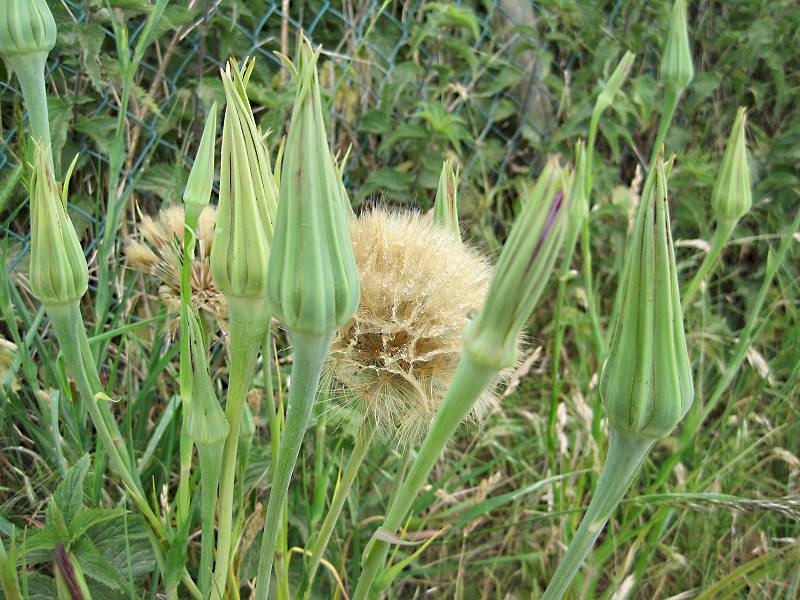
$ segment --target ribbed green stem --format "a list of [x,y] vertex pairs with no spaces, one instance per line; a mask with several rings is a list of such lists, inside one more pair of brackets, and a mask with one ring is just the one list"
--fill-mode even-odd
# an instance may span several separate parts
[[[28,114],[31,136],[36,142],[44,147],[49,147],[51,143],[47,101],[44,76],[44,71],[47,57],[47,53],[43,52],[12,57],[9,62],[19,81],[22,93],[24,97]],[[52,165],[52,154],[50,154]]]
[[265,519],[265,527],[262,539],[257,576],[255,595],[256,600],[267,600],[269,595],[271,574],[282,509],[286,500],[291,477],[312,410],[321,372],[334,332],[318,335],[313,335],[289,331],[288,336],[294,348],[294,359],[288,396],[287,413],[278,456],[274,463],[272,484]]
[[310,559],[304,579],[297,595],[298,599],[310,598],[311,590],[316,572],[319,566],[353,483],[360,467],[370,447],[374,432],[371,424],[365,422],[356,435],[356,443],[342,473],[341,478],[334,491],[330,506],[318,534],[314,539],[310,551]]
[[[393,535],[397,532],[406,516],[412,507],[413,503],[444,448],[475,402],[496,375],[497,371],[476,363],[465,353],[461,358],[455,374],[444,399],[399,491],[390,505],[381,528]],[[353,600],[365,600],[370,597],[370,591],[375,578],[383,566],[389,549],[389,543],[373,535],[365,550],[362,560],[362,569]]]
[[651,155],[648,167],[648,172],[652,171],[657,157],[663,145],[677,107],[678,101],[683,90],[671,85],[667,85],[664,97],[664,102],[660,118],[659,125],[654,143],[651,151]]
[[199,575],[200,590],[204,599],[210,597],[213,569],[214,532],[217,495],[222,459],[223,447],[220,443],[216,445],[198,445],[198,450],[202,493],[201,520],[201,553]]
[[91,419],[103,445],[110,458],[112,468],[127,488],[137,506],[160,537],[164,539],[163,526],[145,500],[141,485],[131,471],[127,462],[123,457],[127,455],[123,440],[120,436],[113,437],[105,413],[111,411],[101,409],[95,397],[95,389],[91,380],[96,376],[88,375],[80,347],[89,345],[85,340],[85,332],[78,302],[67,304],[49,305],[45,307],[52,323],[68,368],[77,385]]
[[715,267],[725,245],[730,238],[737,221],[735,220],[723,220],[718,222],[712,239],[711,246],[704,259],[682,297],[682,307],[685,312],[694,296],[699,289],[702,283]]
[[607,458],[593,497],[579,527],[544,594],[541,600],[559,600],[563,598],[576,574],[585,560],[606,523],[622,499],[640,468],[642,463],[654,444],[654,440],[638,438],[630,435],[612,431]]
[[238,447],[243,409],[247,393],[251,386],[258,354],[269,326],[270,320],[265,303],[248,299],[227,298],[230,318],[230,375],[226,405],[226,416],[230,430],[224,446],[219,494],[219,515],[218,534],[212,598],[219,600],[223,597],[231,555],[231,542],[233,527],[233,506]]

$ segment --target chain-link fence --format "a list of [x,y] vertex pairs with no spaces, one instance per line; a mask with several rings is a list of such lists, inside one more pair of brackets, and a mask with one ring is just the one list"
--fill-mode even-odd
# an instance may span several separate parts
[[[330,102],[332,137],[339,153],[352,149],[345,177],[356,203],[377,193],[391,201],[412,201],[427,207],[443,158],[454,155],[461,166],[465,187],[502,186],[509,177],[533,172],[540,163],[537,148],[545,145],[560,104],[544,83],[547,77],[560,77],[565,65],[563,59],[556,61],[538,33],[538,5],[502,0],[493,3],[359,2],[275,2],[195,0],[170,4],[137,72],[127,119],[127,158],[123,173],[127,185],[134,185],[136,202],[167,203],[179,196],[203,118],[213,99],[223,98],[217,72],[228,56],[258,58],[249,92],[262,127],[281,133],[287,121],[294,88],[275,51],[291,54],[300,31],[325,48],[320,77]],[[75,215],[86,222],[84,241],[89,252],[102,227],[104,174],[121,88],[114,36],[106,4],[95,0],[79,1],[50,2],[59,26],[59,41],[48,62],[48,87],[54,150],[60,158],[61,171],[76,152],[92,161],[78,163],[87,178],[71,205]],[[0,84],[3,121],[0,178],[8,187],[22,177],[19,129],[25,126],[15,79],[8,75]],[[13,245],[7,255],[14,269],[28,250],[25,196],[19,185],[15,191],[8,190],[1,226]],[[138,43],[150,5],[144,1],[110,2],[130,29],[130,47]]]

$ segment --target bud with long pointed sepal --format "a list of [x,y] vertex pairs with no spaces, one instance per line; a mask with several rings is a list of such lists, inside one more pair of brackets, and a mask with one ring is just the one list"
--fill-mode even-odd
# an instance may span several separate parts
[[452,161],[448,159],[444,161],[440,177],[433,210],[433,214],[434,222],[450,231],[457,239],[461,240],[461,233],[459,225],[458,214],[457,192],[458,184],[458,174],[454,171]]
[[519,334],[534,308],[548,280],[563,240],[569,207],[569,183],[572,176],[559,166],[557,158],[547,163],[516,221],[500,255],[484,306],[477,316],[464,330],[464,350],[476,364],[499,369],[512,366],[516,360]]
[[217,105],[215,101],[212,106],[206,120],[199,147],[187,183],[183,198],[185,206],[185,224],[193,230],[196,226],[203,208],[209,203],[213,186],[215,166],[215,141],[217,125]]
[[253,67],[252,61],[244,63],[241,70],[232,60],[222,75],[227,101],[224,122],[221,157],[219,206],[215,238],[211,255],[212,275],[219,290],[225,297],[266,299],[267,272],[276,206],[276,189],[265,142],[255,123],[246,93],[246,86]]
[[56,598],[59,600],[91,600],[92,596],[89,589],[81,568],[74,555],[65,548],[64,544],[60,543],[55,546],[54,556],[56,591]]
[[607,411],[610,428],[630,435],[654,440],[670,434],[683,417],[693,401],[693,390],[691,370],[686,343],[670,224],[665,173],[662,160],[659,156],[655,180],[643,197],[645,204],[639,212],[629,247],[630,254],[624,275],[621,308],[600,380],[599,390]]
[[671,12],[669,29],[667,39],[662,58],[660,72],[660,78],[665,84],[673,86],[678,89],[684,89],[690,84],[694,77],[694,67],[689,42],[687,23],[686,0],[675,0]]
[[40,146],[36,148],[35,158],[30,185],[31,247],[30,280],[33,293],[44,305],[56,305],[77,302],[86,292],[88,285],[88,266],[76,232],[66,210],[66,183],[61,194],[54,180],[48,150]]
[[189,435],[198,447],[221,447],[228,435],[229,429],[227,420],[214,391],[209,370],[204,338],[198,319],[194,311],[190,310],[186,312],[188,320],[188,330],[191,350],[192,368],[192,400],[186,426]]
[[359,302],[360,286],[348,230],[340,181],[326,137],[316,65],[320,50],[313,51],[308,40],[304,38],[300,42],[298,69],[298,89],[287,138],[283,160],[278,212],[270,260],[268,292],[270,308],[288,330],[313,335],[318,335],[334,331],[352,316]]
[[612,104],[616,94],[620,92],[621,88],[627,77],[633,64],[635,57],[634,53],[627,50],[604,85],[596,101],[596,110],[603,111]]
[[737,221],[750,210],[752,203],[752,197],[750,171],[747,158],[746,127],[746,111],[745,107],[740,107],[728,140],[719,173],[712,194],[712,203],[717,221]]

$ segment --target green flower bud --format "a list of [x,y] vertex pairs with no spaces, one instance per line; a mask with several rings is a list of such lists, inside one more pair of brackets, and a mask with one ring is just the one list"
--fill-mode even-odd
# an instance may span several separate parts
[[66,184],[62,197],[56,187],[49,158],[49,150],[39,146],[36,151],[30,186],[31,242],[30,280],[33,293],[43,304],[63,304],[78,301],[86,292],[88,285],[88,266],[75,230],[66,211]]
[[458,187],[458,174],[454,172],[451,160],[446,160],[443,165],[435,200],[433,214],[434,222],[451,231],[456,238],[460,240],[461,235],[458,218],[457,189]]
[[685,414],[693,400],[692,376],[686,345],[673,246],[671,235],[666,183],[663,161],[658,157],[654,184],[645,188],[642,199],[645,204],[638,213],[631,241],[622,286],[622,305],[611,342],[609,354],[601,373],[599,390],[608,414],[609,423],[613,430],[640,438],[653,440],[670,434]]
[[227,102],[223,130],[220,175],[219,206],[215,237],[211,255],[211,269],[214,280],[221,293],[226,296],[261,299],[266,298],[267,271],[276,203],[277,190],[273,178],[266,144],[256,125],[245,90],[254,62],[245,63],[241,71],[232,60],[222,76]]
[[214,180],[215,140],[217,124],[217,104],[214,102],[207,118],[199,147],[189,177],[183,197],[185,205],[185,223],[194,230],[203,208],[209,203]]
[[627,51],[623,56],[611,75],[606,82],[596,101],[596,110],[604,111],[607,107],[611,105],[616,95],[621,89],[632,67],[635,56],[632,52]]
[[58,600],[91,600],[92,596],[89,590],[84,576],[79,564],[75,558],[65,547],[61,542],[55,546],[54,556],[56,591],[56,596]]
[[0,56],[10,62],[17,56],[41,53],[46,56],[56,43],[56,25],[52,14],[45,0],[0,0]]
[[712,202],[717,221],[736,221],[748,212],[752,203],[750,172],[747,158],[746,129],[746,111],[745,107],[740,107],[728,140],[719,173],[712,194]]
[[563,240],[569,205],[569,174],[564,172],[556,159],[552,159],[546,166],[517,219],[503,248],[483,307],[476,317],[464,330],[464,350],[476,364],[498,370],[515,364],[519,333],[532,312],[548,280]]
[[303,38],[300,43],[298,71],[299,83],[286,143],[283,160],[277,220],[269,268],[268,298],[271,309],[288,330],[313,335],[334,331],[353,315],[359,301],[360,286],[349,235],[343,197],[344,192],[327,142],[316,66],[320,50],[313,51],[307,38]]
[[225,415],[214,391],[209,371],[208,360],[201,328],[194,311],[188,311],[188,327],[192,361],[192,400],[186,425],[188,434],[198,447],[220,446],[224,443],[229,431],[229,426]]
[[662,58],[660,73],[660,79],[666,84],[671,85],[679,89],[684,89],[690,84],[694,77],[694,69],[689,42],[687,27],[686,5],[684,0],[675,0],[671,13],[668,35]]

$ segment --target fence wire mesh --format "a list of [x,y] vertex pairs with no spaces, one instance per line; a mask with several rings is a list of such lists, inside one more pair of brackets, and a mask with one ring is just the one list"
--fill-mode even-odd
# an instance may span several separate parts
[[[437,3],[419,1],[307,2],[258,2],[254,0],[192,0],[187,3],[170,3],[137,71],[126,126],[125,185],[134,187],[133,203],[154,208],[179,199],[205,115],[213,100],[224,99],[218,73],[228,56],[258,58],[249,92],[262,128],[273,130],[273,147],[288,120],[294,86],[275,52],[291,54],[300,31],[324,48],[320,74],[330,108],[331,135],[336,152],[352,151],[344,178],[356,204],[376,193],[391,201],[429,206],[443,158],[454,155],[461,167],[466,197],[481,195],[489,181],[495,190],[538,170],[562,102],[547,81],[562,79],[573,58],[552,53],[541,33],[548,17],[536,3],[510,1]],[[77,152],[83,177],[72,186],[71,211],[81,224],[88,254],[103,228],[105,172],[122,87],[108,5],[98,0],[50,2],[59,26],[59,39],[48,63],[47,80],[56,169],[62,171]],[[23,150],[19,133],[25,127],[21,99],[12,75],[0,81],[0,103],[3,119],[0,182],[17,182]],[[24,262],[29,240],[24,193],[5,190],[8,197],[0,225],[11,246],[5,253],[12,269]],[[110,2],[130,30],[129,48],[137,44],[152,5],[144,0]],[[602,18],[612,24],[620,3]]]

